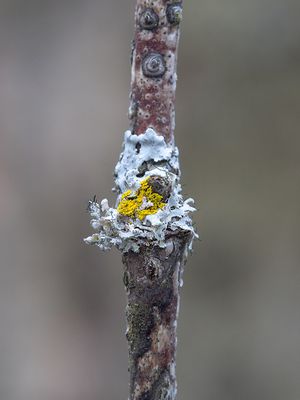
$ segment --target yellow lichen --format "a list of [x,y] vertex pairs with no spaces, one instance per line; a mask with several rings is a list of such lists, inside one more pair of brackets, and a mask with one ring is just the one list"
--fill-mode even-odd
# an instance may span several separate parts
[[131,190],[127,190],[129,191],[124,192],[121,197],[123,198],[121,199],[123,199],[130,195],[131,194]]
[[135,193],[130,190],[123,193],[121,197],[121,200],[117,208],[119,214],[133,218],[137,218],[142,220],[148,215],[156,214],[158,210],[163,208],[167,204],[163,202],[163,198],[159,193],[153,192],[152,187],[148,184],[149,177],[141,182],[139,189]]

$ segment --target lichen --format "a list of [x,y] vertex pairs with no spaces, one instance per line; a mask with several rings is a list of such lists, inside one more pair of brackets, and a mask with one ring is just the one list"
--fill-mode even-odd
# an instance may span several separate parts
[[[133,135],[129,130],[125,134],[123,150],[115,169],[115,180],[116,186],[115,190],[118,194],[116,208],[109,207],[106,198],[99,205],[95,200],[89,202],[89,210],[92,218],[91,225],[98,232],[85,239],[86,243],[99,246],[103,251],[115,246],[123,252],[133,251],[138,253],[141,246],[148,246],[152,244],[165,248],[168,234],[178,231],[190,234],[190,249],[193,240],[196,236],[189,213],[195,211],[192,199],[183,200],[181,193],[180,177],[177,147],[166,143],[163,137],[159,135],[152,129],[147,129],[146,133],[139,135]],[[159,177],[161,182],[168,187],[159,194],[155,183],[155,177]]]
[[152,188],[149,184],[149,177],[141,182],[139,189],[135,192],[128,190],[121,195],[121,200],[117,208],[119,214],[132,218],[137,218],[142,221],[148,215],[156,214],[158,210],[163,208],[167,204],[163,202],[163,196],[157,193],[153,192]]
[[151,339],[149,335],[154,323],[152,314],[149,306],[143,304],[137,303],[128,304],[126,312],[127,314],[128,326],[126,334],[128,342],[130,347],[131,353],[136,356],[139,356],[143,354],[148,351],[151,345]]

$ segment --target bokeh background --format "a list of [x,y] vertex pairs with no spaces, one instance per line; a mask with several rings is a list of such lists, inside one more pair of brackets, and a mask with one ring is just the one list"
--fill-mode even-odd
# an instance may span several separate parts
[[[122,265],[117,250],[103,255],[98,249],[84,245],[82,238],[90,234],[89,217],[85,210],[88,199],[95,195],[112,199],[113,169],[118,157],[124,132],[128,126],[127,115],[130,75],[129,56],[133,27],[134,0],[0,0],[0,329],[0,400],[118,400],[127,398],[127,351],[124,310],[126,302],[122,281]],[[190,0],[186,2],[180,47],[176,139],[180,150],[185,195],[194,197],[199,210],[194,216],[202,241],[196,242],[185,272],[179,327],[178,369],[179,400],[300,400],[300,149],[300,0]]]

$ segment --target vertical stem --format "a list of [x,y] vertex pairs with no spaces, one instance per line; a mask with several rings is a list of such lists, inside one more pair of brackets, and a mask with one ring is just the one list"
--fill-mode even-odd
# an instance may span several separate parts
[[158,134],[163,135],[167,143],[172,143],[174,138],[175,118],[175,101],[177,57],[179,34],[179,25],[182,15],[182,1],[158,0],[137,0],[135,15],[135,33],[132,51],[132,63],[131,102],[129,110],[129,117],[131,121],[131,131],[138,135],[143,133],[151,126]]
[[[129,252],[123,254],[124,280],[128,297],[127,314],[127,337],[129,345],[130,400],[175,400],[177,389],[175,370],[177,316],[179,304],[179,291],[181,276],[187,253],[187,248],[190,238],[187,233],[173,232],[167,241],[167,247],[163,249],[150,243],[140,249],[139,253]],[[137,0],[135,15],[135,33],[132,51],[132,73],[129,115],[132,133],[138,135],[143,134],[149,128],[153,128],[158,135],[162,135],[167,143],[174,145],[176,72],[179,31],[179,25],[182,15],[182,1],[160,0]]]
[[176,347],[177,341],[176,334],[177,320],[179,305],[179,289],[189,241],[188,236],[180,235],[168,239],[166,250],[158,247],[142,248],[139,253],[130,252],[124,254],[123,261],[125,269],[124,280],[128,296],[127,315],[127,330],[126,335],[129,345],[130,398],[130,400],[172,400],[176,398],[177,387],[175,371],[176,361]]
[[108,250],[114,245],[123,252],[124,279],[128,300],[126,312],[127,324],[127,336],[129,351],[130,393],[129,400],[175,400],[177,391],[176,377],[175,373],[177,340],[176,331],[179,306],[179,290],[181,285],[183,269],[188,252],[196,235],[189,213],[196,210],[191,206],[192,199],[184,200],[181,192],[178,150],[174,144],[175,112],[176,70],[180,22],[182,17],[182,0],[137,0],[135,15],[135,37],[132,50],[132,73],[129,115],[131,123],[131,132],[126,131],[122,153],[115,169],[115,180],[118,196],[116,209],[109,207],[107,199],[103,199],[99,205],[95,200],[89,202],[89,210],[92,217],[91,224],[97,232],[85,239],[86,243],[99,246],[103,250]]

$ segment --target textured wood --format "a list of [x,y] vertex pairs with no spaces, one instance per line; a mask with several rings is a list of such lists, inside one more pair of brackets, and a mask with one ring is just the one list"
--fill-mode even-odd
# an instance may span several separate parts
[[[138,0],[135,15],[135,36],[133,41],[132,54],[132,63],[131,104],[129,110],[129,117],[131,121],[131,130],[138,135],[144,133],[148,127],[152,127],[158,134],[163,135],[167,142],[172,142],[174,138],[175,118],[175,103],[177,55],[181,14],[182,1],[175,2],[163,0]],[[153,67],[150,72],[147,76],[147,61],[150,57],[150,68],[152,58],[152,67],[158,66],[157,76],[153,76]],[[156,60],[152,57],[156,56]]]
[[[176,330],[179,305],[179,290],[183,268],[187,255],[187,249],[191,239],[191,232],[178,231],[174,232],[169,231],[166,249],[159,248],[152,243],[142,247],[138,253],[130,252],[123,254],[124,274],[124,282],[128,296],[127,315],[127,336],[129,348],[130,400],[175,400],[177,391],[175,370],[176,362]],[[135,35],[132,48],[132,76],[129,115],[132,133],[138,135],[143,134],[149,128],[153,128],[158,135],[162,135],[167,143],[174,145],[176,72],[179,29],[182,12],[182,1],[150,0],[137,0],[135,15]],[[150,179],[156,190],[167,200],[171,189],[168,180],[155,177]],[[152,162],[148,162],[146,170],[151,169]]]
[[142,248],[139,254],[131,252],[124,254],[123,261],[125,270],[124,275],[124,282],[128,297],[127,314],[127,330],[126,335],[129,347],[130,396],[130,400],[175,400],[177,388],[175,371],[176,359],[176,346],[177,342],[176,335],[177,320],[179,305],[179,290],[184,265],[186,261],[187,247],[190,239],[188,235],[178,234],[168,239],[166,249],[151,246]]

